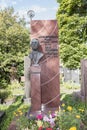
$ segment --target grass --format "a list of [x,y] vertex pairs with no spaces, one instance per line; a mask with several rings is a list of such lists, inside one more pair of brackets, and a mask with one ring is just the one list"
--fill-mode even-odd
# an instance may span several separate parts
[[24,88],[20,83],[16,82],[15,82],[12,84],[8,85],[8,90],[12,91],[11,92],[11,95],[16,96],[20,95],[24,95]]
[[69,105],[72,106],[77,109],[78,108],[80,107],[85,108],[86,106],[85,102],[82,102],[81,99],[80,99],[76,96],[75,96],[74,92],[80,92],[80,85],[68,82],[61,84],[60,90],[61,96],[61,101],[65,103],[67,104],[65,105]]
[[70,82],[62,82],[64,83],[60,84],[60,93],[63,94],[72,94],[74,92],[80,91],[80,86],[81,85]]
[[[18,96],[13,104],[9,106],[4,105],[0,105],[0,110],[6,111],[5,112],[5,116],[3,118],[2,123],[1,121],[0,126],[1,130],[7,130],[9,126],[12,121],[13,119],[14,121],[14,116],[15,118],[14,113],[15,112],[19,109],[25,109],[24,110],[25,112],[28,108],[29,110],[29,105],[27,105],[23,104],[21,101],[23,97],[22,96]],[[23,108],[25,108],[26,105],[26,107],[26,109]]]

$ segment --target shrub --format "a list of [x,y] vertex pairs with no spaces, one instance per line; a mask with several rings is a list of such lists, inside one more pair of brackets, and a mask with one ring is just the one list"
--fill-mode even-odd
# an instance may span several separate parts
[[[29,107],[29,105],[27,105],[27,106],[21,103],[21,101],[23,97],[21,96],[22,97],[17,97],[15,101],[12,105],[8,106],[4,105],[0,105],[0,110],[4,110],[6,114],[5,115],[3,118],[1,123],[0,124],[0,128],[3,128],[0,130],[7,130],[9,126],[13,119],[14,120],[15,119],[14,112],[15,112],[20,108],[21,110],[22,108],[24,113]],[[26,108],[25,109],[25,107],[26,107]]]
[[80,85],[72,82],[64,82],[63,85],[66,89],[79,89],[80,87]]
[[0,99],[2,99],[4,101],[11,93],[11,91],[9,91],[3,90],[5,91],[1,91],[0,94]]

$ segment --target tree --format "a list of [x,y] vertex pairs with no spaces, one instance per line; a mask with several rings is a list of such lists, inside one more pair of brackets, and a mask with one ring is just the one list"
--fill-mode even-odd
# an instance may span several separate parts
[[4,86],[5,85],[6,87],[6,83],[8,83],[10,79],[9,80],[10,76],[10,71],[12,64],[15,64],[18,70],[17,71],[17,75],[19,76],[23,75],[23,64],[24,56],[27,55],[28,55],[29,47],[29,32],[27,28],[26,30],[25,23],[24,19],[20,19],[14,12],[14,9],[12,8],[7,8],[5,9],[0,11],[0,73],[1,71],[0,76],[0,86]]
[[63,1],[61,0],[57,0],[58,3],[61,3]]
[[61,4],[60,2],[60,7],[57,13],[57,17],[59,26],[59,35],[60,49],[60,53],[61,59],[65,66],[71,69],[79,68],[80,67],[80,63],[81,59],[87,58],[87,1],[85,0],[62,0]]

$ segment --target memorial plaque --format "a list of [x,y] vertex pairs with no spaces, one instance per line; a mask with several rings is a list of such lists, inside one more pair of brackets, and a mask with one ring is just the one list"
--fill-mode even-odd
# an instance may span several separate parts
[[42,59],[40,60],[39,64],[41,68],[41,86],[40,84],[41,90],[41,103],[47,107],[58,107],[59,105],[60,88],[59,85],[59,59],[58,42],[58,30],[57,21],[55,20],[35,20],[31,21],[31,40],[35,38],[36,39],[38,39],[40,43],[39,51],[43,53],[44,55]]

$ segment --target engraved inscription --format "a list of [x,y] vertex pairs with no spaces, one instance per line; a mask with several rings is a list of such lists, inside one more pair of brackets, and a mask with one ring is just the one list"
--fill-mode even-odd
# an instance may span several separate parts
[[51,36],[53,35],[49,36],[39,36],[40,42],[41,44],[45,44],[45,55],[50,56],[50,55],[57,56],[58,56],[58,37],[56,36]]

